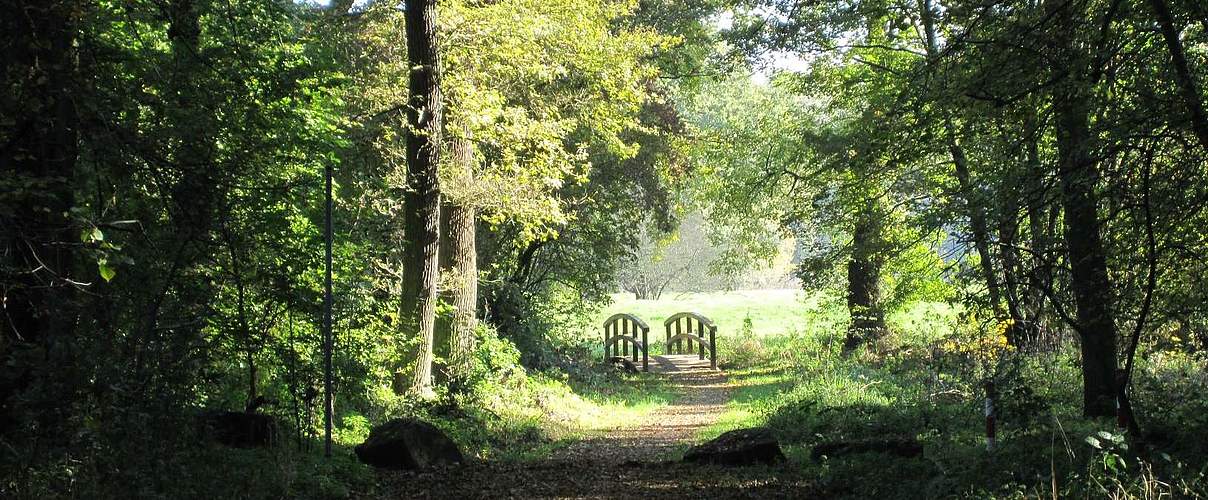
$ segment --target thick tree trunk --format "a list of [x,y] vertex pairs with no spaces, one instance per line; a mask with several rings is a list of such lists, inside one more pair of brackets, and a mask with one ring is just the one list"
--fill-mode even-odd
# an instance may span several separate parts
[[[1109,416],[1114,414],[1114,400],[1115,392],[1113,380],[1116,367],[1116,330],[1110,304],[1111,285],[1107,275],[1106,259],[1102,245],[1096,204],[1093,189],[1093,175],[1088,171],[1093,167],[1071,157],[1062,167],[1063,199],[1066,239],[1071,267],[1071,285],[1076,299],[1078,328],[1082,345],[1084,388],[1084,413],[1088,416]],[[1067,147],[1076,148],[1075,132],[1059,132],[1059,136],[1066,136]],[[1068,118],[1063,116],[1060,121],[1065,122]],[[1081,156],[1076,152],[1070,156]]]
[[1165,0],[1147,0],[1158,22],[1171,58],[1177,84],[1183,95],[1193,129],[1202,146],[1208,149],[1208,122],[1195,78],[1190,69],[1180,36],[1180,31],[1174,25],[1174,21],[1168,6]]
[[[36,413],[40,429],[55,429],[53,421],[65,417],[71,401],[42,399],[59,397],[56,380],[74,375],[71,340],[76,328],[77,295],[69,280],[92,281],[92,277],[79,277],[75,249],[79,243],[79,228],[73,227],[68,214],[74,202],[73,182],[78,154],[78,119],[72,96],[76,69],[74,48],[77,2],[60,0],[0,0],[0,114],[0,441],[8,442],[7,435],[21,410],[12,405],[22,400],[36,408],[64,408],[60,411]],[[43,352],[34,356],[16,356],[14,346],[40,347]]]
[[1064,81],[1053,91],[1052,102],[1055,119],[1058,156],[1058,174],[1061,182],[1065,237],[1071,270],[1070,283],[1076,304],[1076,329],[1080,335],[1084,384],[1084,415],[1089,416],[1111,416],[1115,414],[1115,373],[1117,368],[1116,329],[1111,305],[1112,285],[1108,277],[1106,255],[1102,241],[1095,189],[1098,168],[1091,150],[1092,137],[1089,126],[1090,97],[1083,56],[1075,46],[1071,32],[1077,24],[1071,5],[1053,1],[1057,10],[1054,20],[1056,35],[1054,43],[1059,55],[1055,60],[1054,73],[1066,75]]
[[[57,429],[61,420],[69,418],[70,401],[62,401],[63,382],[74,383],[76,363],[75,342],[78,294],[70,280],[92,281],[96,271],[82,278],[76,251],[80,243],[80,228],[72,226],[69,214],[75,199],[72,188],[79,151],[79,124],[74,103],[76,71],[75,46],[76,17],[82,7],[72,0],[0,0],[0,169],[0,441],[7,441],[8,431],[32,432],[36,429],[13,428],[22,413],[35,417],[39,429]],[[62,408],[62,411],[28,413],[30,408]],[[18,355],[17,347],[26,352],[34,355]]]
[[457,205],[450,207],[449,222],[450,243],[453,248],[452,267],[455,274],[450,293],[451,303],[454,309],[450,339],[449,368],[451,381],[462,380],[468,375],[476,340],[478,287],[476,256],[476,211],[472,206]]
[[851,320],[843,348],[843,353],[848,353],[863,345],[873,344],[885,334],[886,329],[882,307],[880,286],[882,222],[875,210],[875,202],[870,201],[867,207],[859,215],[853,232],[852,253],[848,266],[848,286],[847,303]]
[[401,323],[411,331],[418,332],[419,342],[409,389],[420,394],[431,393],[435,319],[439,273],[438,250],[439,244],[440,190],[437,172],[440,154],[442,119],[442,98],[440,88],[439,62],[436,43],[436,0],[407,1],[405,14],[409,61],[412,68],[409,79],[410,101],[408,120],[412,130],[407,136],[408,186],[406,222],[408,253],[407,269],[403,273],[412,275],[403,291],[405,303],[415,303],[407,319]]
[[[186,243],[205,238],[212,228],[215,204],[218,200],[215,190],[217,184],[215,162],[216,153],[214,145],[211,112],[202,106],[209,91],[196,78],[197,74],[211,71],[200,57],[201,15],[194,0],[174,0],[170,3],[168,35],[172,46],[173,68],[172,81],[175,92],[171,97],[173,133],[179,144],[173,154],[174,160],[181,172],[180,178],[172,188],[177,221],[178,236]],[[191,265],[204,257],[198,249],[189,250],[187,265]]]
[[0,117],[12,120],[8,126],[0,119],[0,187],[5,193],[7,207],[0,206],[0,229],[0,283],[3,287],[3,314],[0,318],[0,348],[12,342],[41,342],[48,345],[55,336],[69,336],[74,324],[70,279],[75,277],[73,250],[79,241],[78,229],[73,229],[67,215],[74,201],[72,185],[78,151],[78,122],[72,91],[75,66],[74,43],[76,2],[10,0],[0,3],[0,29],[5,33],[0,76],[6,96],[0,99]]
[[[445,377],[452,385],[457,385],[469,375],[476,338],[478,289],[476,235],[476,210],[470,200],[463,199],[456,202],[446,203],[442,212],[441,266],[444,270],[443,295],[454,310],[450,318],[441,326],[443,331],[438,334],[438,343],[442,357],[446,358]],[[465,137],[458,137],[450,141],[457,183],[466,186],[472,185],[474,168],[474,150],[472,141]]]
[[1040,162],[1038,142],[1039,129],[1028,143],[1027,158],[1027,171],[1024,178],[1025,196],[1027,201],[1028,225],[1032,255],[1032,268],[1028,278],[1029,283],[1028,310],[1024,332],[1023,344],[1028,345],[1036,342],[1044,328],[1045,307],[1045,290],[1052,288],[1052,277],[1050,249],[1051,236],[1047,223],[1046,215],[1048,211],[1045,193],[1043,167]]

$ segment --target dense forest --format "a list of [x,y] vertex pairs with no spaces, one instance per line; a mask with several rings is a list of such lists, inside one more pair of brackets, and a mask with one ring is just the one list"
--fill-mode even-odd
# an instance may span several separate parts
[[[1178,498],[1208,496],[1208,180],[1208,5],[1200,0],[333,0],[0,0],[0,498],[548,497],[657,496]],[[599,463],[566,460],[544,475],[552,457],[676,405],[698,405],[697,386],[671,386],[664,375],[617,371],[600,342],[603,311],[670,300],[672,293],[785,286],[797,287],[784,330],[759,333],[772,320],[750,308],[717,341],[728,391],[715,406],[740,412],[673,444],[685,446],[745,425],[769,429],[789,455],[785,464],[717,474],[703,492],[680,472],[659,480],[645,461],[603,461],[636,490],[541,490],[537,485],[591,473]],[[361,464],[352,450],[381,425],[401,419],[432,424],[460,447],[473,471],[407,476]],[[919,453],[880,449],[885,435],[908,441]],[[444,485],[477,482],[498,490],[454,493]],[[651,320],[652,354],[664,352],[662,325]],[[723,306],[700,300],[700,315]]]

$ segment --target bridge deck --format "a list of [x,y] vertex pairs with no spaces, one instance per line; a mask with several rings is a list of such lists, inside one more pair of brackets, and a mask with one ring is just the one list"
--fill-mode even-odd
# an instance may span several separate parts
[[710,365],[710,361],[707,355],[704,359],[700,359],[698,354],[681,354],[677,355],[655,355],[650,357],[650,372],[655,373],[687,372],[706,371],[714,371]]

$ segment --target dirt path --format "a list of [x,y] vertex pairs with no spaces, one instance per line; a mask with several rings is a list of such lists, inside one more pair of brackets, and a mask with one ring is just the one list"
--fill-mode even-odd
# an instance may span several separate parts
[[730,390],[723,372],[710,368],[709,360],[701,360],[695,355],[654,356],[651,360],[651,371],[667,377],[678,396],[673,403],[661,408],[634,425],[611,430],[602,435],[578,442],[554,454],[550,461],[581,460],[619,464],[667,460],[684,445],[693,443],[699,432],[715,422],[724,411],[730,396]]
[[559,498],[582,499],[627,498],[799,498],[811,496],[808,483],[797,476],[790,466],[777,467],[723,468],[678,463],[678,452],[686,445],[693,444],[700,431],[717,421],[731,395],[724,373],[710,368],[707,360],[702,361],[696,356],[654,356],[651,371],[665,375],[678,394],[675,402],[658,410],[634,425],[611,430],[562,449],[545,461],[519,464],[475,463],[447,470],[416,473],[382,473],[380,498]]

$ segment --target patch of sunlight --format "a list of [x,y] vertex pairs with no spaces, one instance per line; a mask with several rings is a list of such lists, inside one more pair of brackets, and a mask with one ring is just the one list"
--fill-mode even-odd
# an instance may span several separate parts
[[793,388],[793,378],[786,370],[766,367],[730,371],[727,376],[733,389],[725,411],[715,423],[700,431],[696,439],[700,441],[711,439],[727,431],[742,428],[764,425],[766,417],[763,409],[769,401],[774,401]]

